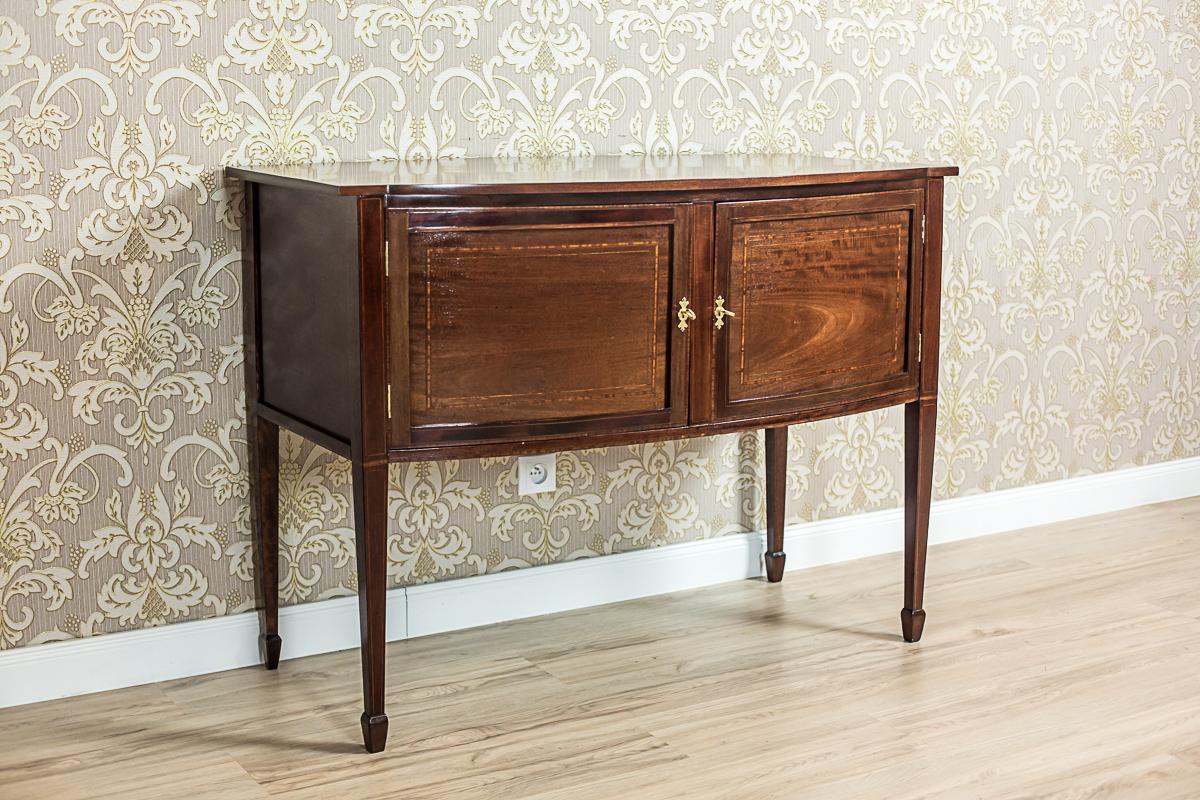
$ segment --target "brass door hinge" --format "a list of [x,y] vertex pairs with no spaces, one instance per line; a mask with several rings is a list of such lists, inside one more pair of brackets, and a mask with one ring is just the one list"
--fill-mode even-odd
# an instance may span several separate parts
[[390,244],[385,238],[385,277],[390,277]]
[[923,244],[926,239],[926,217],[924,213],[922,216],[921,235],[921,240]]
[[923,353],[923,334],[919,333],[918,335],[917,358],[917,362],[921,364]]
[[389,382],[387,385],[387,415],[388,419],[392,419],[392,387]]

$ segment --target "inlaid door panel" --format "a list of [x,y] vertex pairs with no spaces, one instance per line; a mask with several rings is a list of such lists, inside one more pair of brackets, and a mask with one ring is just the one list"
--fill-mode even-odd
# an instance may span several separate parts
[[673,323],[675,303],[686,293],[688,236],[682,211],[673,206],[631,206],[610,208],[546,208],[407,211],[407,366],[394,359],[407,377],[409,424],[413,441],[462,441],[552,434],[565,425],[591,424],[595,429],[686,423],[686,339]]
[[718,419],[779,414],[915,386],[919,298],[922,193],[918,191],[896,191],[858,195],[717,205],[715,294],[731,313],[714,332],[716,361],[714,410]]

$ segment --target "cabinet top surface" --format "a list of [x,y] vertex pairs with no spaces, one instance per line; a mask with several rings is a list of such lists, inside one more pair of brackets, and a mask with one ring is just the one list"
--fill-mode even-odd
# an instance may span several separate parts
[[756,155],[705,154],[662,157],[650,156],[612,156],[532,158],[472,158],[417,162],[345,162],[305,165],[227,168],[229,174],[245,180],[350,195],[450,193],[459,194],[583,193],[617,191],[670,191],[815,185],[956,175],[958,167],[825,158],[792,154]]

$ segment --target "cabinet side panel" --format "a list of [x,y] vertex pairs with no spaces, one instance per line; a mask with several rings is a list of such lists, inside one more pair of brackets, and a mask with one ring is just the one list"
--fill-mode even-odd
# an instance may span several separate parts
[[350,440],[357,413],[357,309],[358,225],[354,199],[263,185],[258,188],[259,321],[263,401],[270,406],[340,438]]

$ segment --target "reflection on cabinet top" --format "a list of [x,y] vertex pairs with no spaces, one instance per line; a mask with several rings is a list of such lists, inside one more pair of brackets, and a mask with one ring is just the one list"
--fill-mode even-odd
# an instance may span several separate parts
[[664,157],[646,156],[612,156],[532,158],[475,158],[414,162],[345,162],[325,164],[227,168],[232,176],[261,183],[276,184],[353,196],[423,194],[428,193],[468,195],[550,193],[569,194],[632,191],[678,191],[838,184],[872,180],[898,180],[957,175],[958,167],[825,158],[793,154],[753,155],[701,154]]

